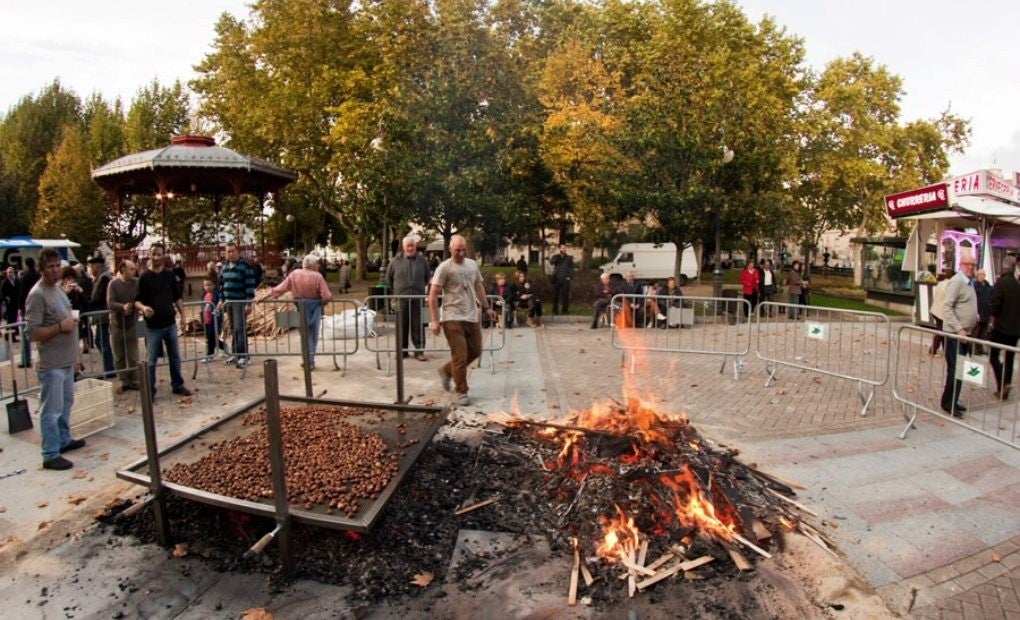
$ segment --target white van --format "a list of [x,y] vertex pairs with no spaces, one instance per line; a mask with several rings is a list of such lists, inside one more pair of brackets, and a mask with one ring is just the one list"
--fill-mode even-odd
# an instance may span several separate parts
[[79,248],[80,244],[64,239],[37,239],[25,236],[0,239],[0,270],[5,270],[8,266],[12,266],[19,270],[23,268],[25,259],[31,257],[35,260],[38,268],[38,254],[44,248],[53,248],[57,249],[63,260],[67,260],[71,265],[79,262],[72,248]]
[[683,250],[680,274],[674,273],[677,246],[673,243],[628,243],[622,245],[616,257],[610,262],[602,266],[603,273],[608,273],[613,278],[621,278],[628,272],[632,272],[636,280],[641,282],[664,281],[666,278],[676,276],[678,285],[685,285],[689,280],[697,278],[699,273],[699,266],[693,246],[689,244]]

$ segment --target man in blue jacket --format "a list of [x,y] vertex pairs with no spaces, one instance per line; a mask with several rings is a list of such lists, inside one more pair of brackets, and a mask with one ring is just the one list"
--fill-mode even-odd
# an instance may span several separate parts
[[237,243],[231,242],[226,245],[226,259],[220,277],[220,298],[219,309],[229,315],[233,339],[232,355],[226,360],[226,364],[242,368],[250,364],[246,331],[246,315],[250,313],[256,285],[255,272],[247,261],[241,257]]

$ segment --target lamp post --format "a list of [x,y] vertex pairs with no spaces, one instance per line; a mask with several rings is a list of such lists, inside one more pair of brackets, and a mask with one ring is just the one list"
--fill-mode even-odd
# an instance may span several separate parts
[[[714,234],[714,242],[715,246],[714,251],[713,288],[713,297],[718,298],[722,298],[723,284],[723,275],[721,265],[721,206],[717,204],[715,211]],[[729,164],[733,159],[735,152],[724,145],[722,148],[722,164]]]
[[296,217],[292,214],[287,214],[286,219],[287,223],[292,223],[292,246],[295,251],[297,250],[296,245]]

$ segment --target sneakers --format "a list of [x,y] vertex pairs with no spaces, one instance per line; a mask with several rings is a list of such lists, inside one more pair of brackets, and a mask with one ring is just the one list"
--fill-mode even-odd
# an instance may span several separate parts
[[439,368],[437,371],[441,379],[442,386],[445,391],[449,392],[452,387],[452,376],[446,373],[443,368]]
[[249,358],[240,358],[236,360],[236,366],[239,368],[248,367],[251,363],[251,362]]
[[235,356],[229,356],[224,362],[225,365],[233,365],[237,363],[239,359]]
[[86,445],[86,440],[78,438],[80,439],[73,439],[68,443],[62,447],[61,447],[59,451],[61,454],[73,451],[81,448]]
[[656,316],[656,319],[659,321],[665,321],[667,318],[664,314],[660,313],[659,312]]
[[193,393],[186,387],[181,388],[173,391],[174,394],[186,397],[192,396]]
[[73,463],[67,459],[61,456],[58,456],[54,458],[43,462],[43,468],[53,470],[66,470],[73,467]]
[[455,403],[460,406],[467,406],[471,404],[470,398],[467,393],[461,393],[456,396]]
[[421,361],[422,362],[427,361],[425,356],[423,352],[416,352],[414,356],[417,361]]

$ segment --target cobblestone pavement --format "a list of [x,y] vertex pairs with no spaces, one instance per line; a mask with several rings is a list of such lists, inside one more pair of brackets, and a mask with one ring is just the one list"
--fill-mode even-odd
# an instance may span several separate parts
[[[733,360],[717,355],[651,353],[632,359],[614,347],[610,329],[589,329],[586,318],[548,322],[546,327],[510,329],[493,341],[501,349],[483,358],[470,377],[472,405],[455,411],[453,425],[479,414],[513,411],[536,417],[557,417],[601,399],[622,399],[624,393],[654,396],[666,411],[685,411],[697,428],[714,441],[739,449],[744,460],[808,486],[799,500],[817,509],[847,561],[883,598],[893,613],[928,618],[1020,618],[1020,453],[933,415],[923,415],[905,441],[897,437],[905,424],[902,406],[893,398],[891,384],[879,387],[865,417],[858,383],[799,368],[780,367],[768,388],[766,364],[755,356],[751,341],[737,380],[733,376]],[[26,474],[3,481],[5,513],[0,514],[0,554],[16,553],[37,537],[58,532],[56,524],[76,513],[88,515],[112,496],[141,495],[142,489],[113,480],[113,471],[143,454],[137,392],[116,395],[117,427],[89,438],[89,446],[74,456],[79,478],[38,469],[37,434],[0,435],[4,468],[27,467]],[[161,389],[156,412],[162,442],[192,433],[228,410],[261,396],[263,368],[259,362],[244,372],[216,363],[186,368],[193,399],[172,398],[160,370]],[[312,379],[312,392],[329,398],[381,402],[396,401],[393,358],[368,352],[363,345],[347,362],[346,372],[333,371],[331,361],[320,357]],[[440,387],[435,368],[447,358],[441,341],[431,341],[427,362],[405,360],[405,396],[420,404],[447,404],[450,398]],[[919,355],[900,370],[906,378],[901,383],[924,395],[937,388],[943,359]],[[304,383],[297,357],[279,359],[280,381],[284,393],[304,394]],[[847,351],[822,361],[852,371],[863,357],[888,355],[889,340],[874,350]],[[967,391],[970,403],[982,403],[978,390]],[[796,364],[811,367],[811,356],[801,356]],[[68,499],[84,495],[87,501],[75,505]]]

